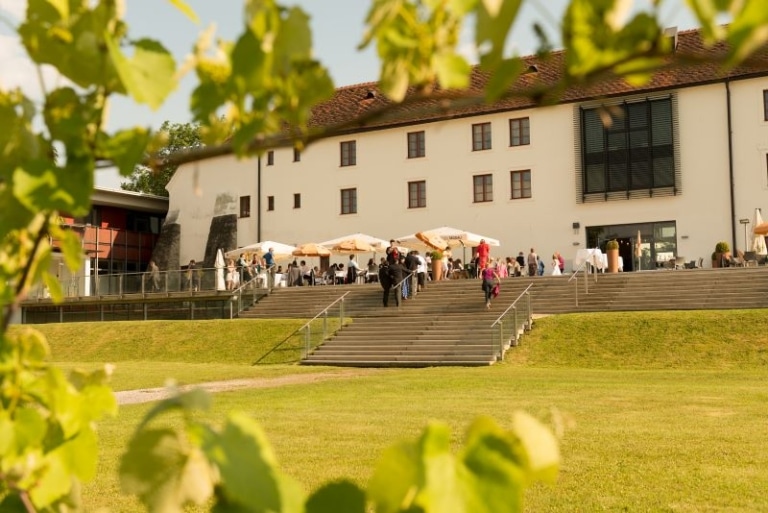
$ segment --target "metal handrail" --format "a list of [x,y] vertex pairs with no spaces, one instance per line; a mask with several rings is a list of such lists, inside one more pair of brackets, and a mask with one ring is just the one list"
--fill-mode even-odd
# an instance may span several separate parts
[[352,291],[347,291],[338,298],[337,298],[311,319],[305,323],[302,327],[298,328],[294,333],[297,333],[305,329],[305,344],[304,357],[308,356],[310,348],[311,334],[311,323],[318,319],[320,316],[324,316],[324,332],[327,331],[327,313],[336,303],[341,302],[339,315],[340,319],[340,329],[343,324],[344,312],[344,303],[345,297]]
[[503,359],[505,346],[504,329],[504,318],[511,310],[513,315],[512,328],[512,332],[514,335],[514,345],[517,345],[518,339],[518,333],[517,304],[523,297],[527,297],[527,317],[522,325],[527,331],[530,330],[532,322],[532,308],[530,295],[529,291],[533,284],[531,283],[526,287],[498,318],[490,325],[491,330],[498,325],[499,339],[498,348],[494,353],[499,360]]
[[[256,292],[257,288],[256,286],[250,287],[253,283],[254,286],[258,281],[261,278],[257,275],[241,285],[238,288],[231,291],[230,312],[230,320],[239,315],[239,314],[249,306],[251,306],[256,303]],[[243,296],[246,289],[249,289],[253,291],[250,305],[244,305]],[[237,308],[234,307],[233,303],[237,303]]]
[[[576,278],[575,287],[575,304],[578,308],[579,304],[578,289],[578,275],[579,271],[583,269],[584,273],[585,294],[589,294],[589,283],[588,272],[589,268],[586,266],[591,263],[586,258],[577,268],[569,279],[568,282],[569,282]],[[597,283],[597,273],[593,273],[595,274],[595,283]]]

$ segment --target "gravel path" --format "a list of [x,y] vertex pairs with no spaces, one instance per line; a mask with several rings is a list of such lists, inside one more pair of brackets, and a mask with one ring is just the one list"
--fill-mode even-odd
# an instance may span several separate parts
[[[242,379],[201,383],[177,387],[181,390],[188,390],[194,388],[201,388],[211,393],[244,389],[265,388],[271,388],[299,384],[305,384],[333,380],[347,379],[364,376],[383,371],[383,369],[370,369],[356,368],[347,370],[322,373],[313,373],[290,375],[273,378],[262,378]],[[156,401],[166,398],[169,391],[164,387],[152,388],[115,392],[119,405],[139,404]]]

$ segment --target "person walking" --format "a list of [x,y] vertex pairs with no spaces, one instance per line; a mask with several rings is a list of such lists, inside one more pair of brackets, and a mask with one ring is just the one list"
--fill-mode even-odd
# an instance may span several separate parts
[[160,292],[160,272],[158,267],[154,260],[150,260],[148,266],[147,272],[152,292]]
[[265,253],[263,258],[267,276],[267,288],[271,290],[274,286],[275,280],[275,267],[274,250],[273,248],[269,248],[267,253]]
[[527,258],[528,270],[528,276],[532,277],[536,276],[537,272],[537,265],[538,255],[535,253],[534,248],[531,248]]
[[380,264],[378,272],[378,280],[380,284],[383,289],[383,306],[388,307],[389,296],[392,285],[392,278],[389,266],[389,264],[386,259],[382,258],[381,264]]
[[390,264],[389,265],[389,272],[391,279],[391,285],[394,289],[395,299],[396,306],[400,307],[400,300],[403,295],[403,280],[405,276],[406,270],[402,262],[405,258],[399,258],[401,259]]
[[491,299],[493,296],[493,288],[500,285],[500,278],[494,267],[488,266],[482,270],[482,291],[483,289],[486,304],[486,308],[491,309]]
[[488,244],[485,239],[481,239],[480,243],[477,248],[478,265],[480,269],[484,269],[486,266],[489,258],[490,252],[490,248]]

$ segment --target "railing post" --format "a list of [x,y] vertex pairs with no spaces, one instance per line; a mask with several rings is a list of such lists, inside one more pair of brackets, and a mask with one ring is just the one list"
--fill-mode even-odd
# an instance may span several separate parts
[[345,299],[343,296],[340,302],[340,311],[339,326],[339,330],[343,324],[345,305]]
[[327,336],[328,330],[328,312],[326,309],[323,314],[323,324],[322,341],[323,339],[324,341]]
[[532,299],[530,293],[526,293],[527,301],[527,331],[530,331],[532,328],[532,317],[533,313],[532,304]]
[[498,345],[497,360],[501,360],[503,356],[503,346],[504,342],[502,341],[504,340],[503,319],[499,324],[499,330],[498,332],[499,336],[498,340],[499,344]]
[[518,346],[518,332],[519,328],[517,312],[517,307],[513,305],[512,309],[513,317],[513,332],[510,341],[510,346]]
[[307,358],[308,357],[311,345],[311,323],[306,326],[305,331],[305,348],[303,358]]

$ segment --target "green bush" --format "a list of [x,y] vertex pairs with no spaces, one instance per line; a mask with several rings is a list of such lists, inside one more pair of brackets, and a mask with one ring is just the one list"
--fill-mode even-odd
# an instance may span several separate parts
[[728,243],[724,241],[721,241],[716,244],[715,251],[717,253],[722,253],[720,254],[726,253],[730,251],[730,247]]
[[614,239],[613,240],[609,240],[606,245],[606,249],[609,250],[618,250],[619,246],[618,242]]

